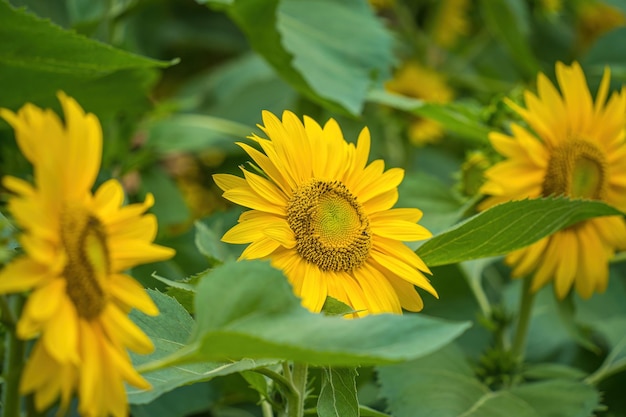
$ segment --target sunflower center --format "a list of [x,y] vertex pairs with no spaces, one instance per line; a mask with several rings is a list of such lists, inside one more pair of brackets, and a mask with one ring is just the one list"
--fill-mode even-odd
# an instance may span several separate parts
[[582,140],[573,140],[554,150],[548,164],[547,172],[543,184],[543,195],[565,195],[571,197],[600,200],[605,195],[607,162],[602,152],[592,143]]
[[369,227],[369,221],[356,198],[341,181],[322,181],[314,179],[298,189],[289,202],[287,210],[287,220],[296,237],[296,250],[305,260],[316,265],[322,270],[343,271],[350,271],[362,265],[368,256],[371,245],[371,235]]
[[62,214],[61,221],[61,237],[67,256],[67,262],[63,271],[63,275],[67,282],[66,292],[74,305],[79,316],[88,320],[95,318],[101,313],[106,304],[106,294],[103,288],[103,284],[109,272],[110,259],[106,241],[106,234],[102,223],[82,207],[66,207]]

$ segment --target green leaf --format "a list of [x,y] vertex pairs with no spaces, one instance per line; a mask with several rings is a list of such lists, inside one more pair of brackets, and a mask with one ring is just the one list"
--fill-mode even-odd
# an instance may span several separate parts
[[[153,290],[147,290],[159,309],[160,315],[153,317],[144,315],[134,310],[131,313],[131,318],[152,340],[155,346],[155,351],[149,355],[141,355],[131,354],[135,366],[141,371],[142,365],[158,360],[176,351],[185,345],[191,334],[194,322],[189,314],[175,299]],[[146,404],[163,394],[181,386],[197,382],[209,380],[213,378],[252,369],[274,363],[276,361],[257,361],[249,359],[245,359],[240,361],[206,362],[196,364],[176,366],[144,374],[147,381],[151,383],[153,389],[146,391],[137,389],[129,386],[127,389],[129,404]]]
[[502,41],[508,50],[510,56],[527,75],[533,76],[541,69],[529,46],[528,35],[530,33],[529,20],[529,13],[527,3],[521,0],[482,0],[480,4],[482,12],[487,28]]
[[231,252],[229,252],[227,245],[220,240],[221,236],[216,233],[214,229],[210,228],[204,223],[200,221],[196,221],[194,224],[195,228],[195,242],[196,246],[201,253],[208,258],[213,261],[223,262],[230,259],[230,260],[234,259]]
[[355,320],[312,313],[302,307],[282,273],[262,261],[242,261],[225,264],[204,275],[197,287],[196,302],[196,312],[197,324],[189,345],[183,347],[178,351],[149,365],[145,369],[157,369],[182,363],[212,361],[241,358],[277,358],[323,366],[353,366],[397,362],[425,355],[456,338],[470,325],[466,322],[453,322],[417,315],[375,315]]
[[[388,76],[392,60],[392,36],[375,16],[367,3],[357,0],[322,0],[311,2],[292,0],[253,2],[246,0],[235,0],[226,8],[227,12],[246,35],[252,47],[268,61],[286,82],[305,96],[331,109],[356,114],[360,113],[368,90],[375,79],[383,79]],[[200,4],[207,1],[199,0]]]
[[620,211],[599,201],[570,200],[560,197],[506,202],[493,207],[472,217],[466,221],[441,234],[434,237],[422,245],[416,252],[430,266],[434,266],[505,254],[533,243],[546,236],[581,221],[598,216],[621,215]]
[[317,411],[319,417],[359,417],[359,407],[357,395],[356,378],[358,374],[356,368],[336,368],[330,367],[324,369],[321,390],[318,398]]
[[421,117],[425,117],[436,121],[444,125],[446,129],[477,144],[483,144],[487,143],[487,137],[490,131],[489,127],[479,121],[480,117],[475,109],[464,106],[460,102],[444,104],[428,103],[421,100],[392,93],[379,89],[374,89],[368,93],[368,101],[389,106],[393,108],[411,113]]
[[167,67],[170,63],[149,59],[123,51],[73,33],[19,9],[12,8],[4,0],[0,0],[0,38],[7,41],[0,43],[0,105],[15,110],[26,102],[32,102],[45,107],[58,107],[55,95],[60,89],[77,99],[83,107],[101,116],[123,109],[135,109],[147,106],[146,91],[156,79],[155,68]]
[[266,377],[257,372],[249,371],[245,371],[240,373],[243,378],[247,381],[251,388],[252,388],[259,393],[262,399],[269,397],[268,387],[268,383]]
[[336,316],[343,316],[347,314],[354,313],[355,311],[354,309],[342,302],[328,295],[322,308],[322,312],[327,315]]
[[509,390],[512,394],[530,404],[537,413],[538,416],[563,417],[589,417],[599,408],[600,400],[600,395],[593,387],[578,381],[563,379],[556,379],[554,380],[544,381],[517,386]]
[[572,380],[553,380],[519,385],[507,390],[492,391],[475,378],[461,351],[452,344],[437,352],[408,363],[379,367],[379,381],[381,385],[381,393],[387,400],[391,414],[395,417],[424,417],[428,416],[447,417],[547,417],[587,417],[599,406],[599,394],[595,389],[581,382]]

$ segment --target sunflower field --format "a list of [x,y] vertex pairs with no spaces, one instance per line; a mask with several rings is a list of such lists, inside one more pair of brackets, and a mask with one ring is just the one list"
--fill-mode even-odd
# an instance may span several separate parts
[[0,417],[90,416],[94,417],[625,417],[626,409],[626,0],[0,0]]

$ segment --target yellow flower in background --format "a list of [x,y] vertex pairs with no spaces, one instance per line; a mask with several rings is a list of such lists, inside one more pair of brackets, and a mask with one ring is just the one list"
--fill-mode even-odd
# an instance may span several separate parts
[[539,4],[542,10],[548,13],[557,13],[561,11],[563,7],[563,5],[562,0],[540,0]]
[[[606,69],[594,103],[588,88],[584,74],[578,63],[568,66],[557,62],[556,71],[560,93],[543,73],[538,76],[538,95],[525,91],[525,108],[508,101],[509,105],[524,119],[530,129],[512,123],[512,134],[490,133],[490,140],[495,149],[507,159],[486,170],[487,181],[480,191],[492,195],[481,204],[483,209],[505,201],[554,195],[603,201],[621,210],[626,210],[626,90],[613,93],[607,101],[611,73]],[[518,277],[533,274],[531,289],[535,291],[553,279],[557,297],[564,298],[573,286],[582,297],[587,298],[606,289],[608,280],[608,262],[617,250],[626,250],[626,224],[620,215],[590,219],[567,228],[507,256],[506,260],[513,268],[513,276]]]
[[226,174],[218,174],[213,177],[227,200],[252,209],[242,214],[238,223],[223,236],[223,242],[248,245],[240,259],[270,259],[273,265],[284,272],[305,307],[314,312],[320,312],[328,295],[352,307],[361,316],[369,313],[400,312],[402,308],[418,312],[424,306],[414,284],[437,296],[436,292],[423,273],[429,273],[428,266],[402,242],[428,239],[432,234],[417,223],[423,212],[414,208],[392,208],[398,199],[397,187],[403,179],[404,171],[395,167],[384,172],[384,161],[377,160],[367,165],[370,148],[370,135],[366,128],[360,133],[357,145],[347,143],[337,123],[332,118],[322,127],[306,116],[303,123],[291,112],[285,111],[281,120],[269,112],[263,112],[264,126],[259,126],[269,139],[251,136],[261,148],[263,153],[246,144],[238,143],[246,151],[263,174],[243,170],[244,178]]
[[23,231],[20,241],[25,253],[0,271],[0,293],[31,291],[17,326],[17,335],[24,340],[39,337],[26,364],[20,387],[22,394],[33,393],[37,410],[44,410],[60,398],[61,409],[66,409],[74,392],[79,394],[79,412],[84,416],[124,416],[128,414],[124,381],[140,388],[149,388],[149,384],[133,368],[127,349],[146,354],[153,350],[153,342],[127,317],[130,309],[135,308],[147,314],[156,315],[159,311],[142,286],[122,271],[139,264],[167,259],[174,255],[174,250],[152,244],[157,230],[156,217],[145,212],[154,202],[150,194],[145,202],[122,207],[124,195],[121,185],[115,180],[106,181],[93,195],[91,191],[99,170],[102,151],[102,135],[99,120],[92,114],[86,114],[74,99],[59,92],[65,123],[53,112],[27,103],[16,113],[0,108],[0,115],[13,127],[20,150],[33,166],[34,184],[9,176],[3,178],[3,185],[15,194],[8,202],[8,208]]
[[577,3],[576,14],[578,19],[577,26],[577,35],[578,37],[577,44],[581,49],[585,49],[595,42],[597,38],[609,31],[618,27],[626,25],[626,15],[618,9],[610,5],[600,1],[590,0],[584,0]]
[[384,10],[389,9],[393,7],[395,3],[395,0],[369,0],[369,4],[376,10]]
[[460,37],[469,34],[470,24],[468,18],[468,10],[471,3],[467,0],[442,0],[438,2],[438,8],[430,27],[431,36],[435,43],[445,48],[453,46]]
[[[429,102],[443,104],[452,101],[454,94],[453,90],[449,87],[443,75],[414,61],[407,61],[395,74],[393,78],[384,85],[388,91]],[[439,123],[429,119],[416,117],[411,121],[408,131],[410,141],[415,145],[422,145],[437,142],[444,134],[443,126]]]

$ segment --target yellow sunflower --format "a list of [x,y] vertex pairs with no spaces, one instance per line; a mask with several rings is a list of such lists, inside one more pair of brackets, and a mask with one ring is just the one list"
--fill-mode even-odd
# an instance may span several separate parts
[[[561,94],[543,73],[538,76],[538,95],[525,91],[525,108],[508,101],[509,105],[522,117],[529,127],[511,124],[512,134],[490,133],[490,140],[494,148],[506,159],[487,170],[482,192],[491,195],[482,205],[483,209],[505,201],[554,195],[603,201],[622,210],[626,210],[626,148],[625,137],[626,115],[626,90],[614,92],[607,101],[610,79],[609,69],[605,71],[594,103],[582,70],[577,62],[569,66],[557,62],[556,72]],[[535,291],[553,279],[557,296],[563,299],[573,286],[582,297],[589,298],[595,291],[601,292],[606,289],[608,278],[608,262],[617,250],[626,250],[626,224],[620,215],[587,220],[545,238],[530,246],[509,254],[505,259],[513,268],[513,275],[517,277],[533,274],[531,289]]]
[[152,316],[158,314],[157,308],[141,285],[122,271],[139,264],[171,258],[174,250],[152,244],[157,230],[156,217],[145,212],[154,202],[150,194],[144,203],[122,207],[124,195],[121,185],[115,180],[106,181],[93,195],[91,190],[99,170],[102,151],[102,136],[99,121],[93,114],[86,114],[74,99],[59,92],[65,123],[53,112],[27,103],[16,113],[0,108],[0,115],[14,128],[19,148],[33,166],[34,184],[10,176],[3,178],[3,185],[15,195],[8,201],[8,208],[23,231],[20,242],[25,253],[0,271],[0,293],[31,291],[17,326],[17,335],[23,339],[39,338],[26,365],[20,386],[22,394],[33,393],[37,410],[45,410],[60,397],[62,410],[66,408],[73,394],[79,394],[79,412],[84,416],[127,416],[127,405],[124,381],[143,389],[150,386],[133,368],[126,349],[148,354],[153,348],[152,341],[126,316],[132,307]]
[[435,43],[445,48],[453,46],[460,37],[468,34],[470,27],[468,16],[468,10],[471,5],[468,0],[440,0],[437,11],[431,23],[431,35]]
[[[447,83],[445,77],[441,74],[414,61],[407,61],[398,69],[393,78],[386,83],[385,87],[388,91],[433,103],[448,103],[453,99],[454,93]],[[444,133],[443,126],[436,121],[419,117],[413,117],[408,128],[408,136],[412,144],[419,146],[439,141]]]
[[585,0],[577,3],[575,9],[577,17],[577,40],[576,44],[579,49],[585,50],[595,42],[600,37],[606,33],[616,28],[626,25],[626,15],[619,9],[601,1],[591,0]]
[[263,112],[264,126],[259,126],[269,139],[252,136],[263,152],[243,143],[238,143],[249,155],[263,174],[243,170],[244,178],[226,174],[215,175],[214,179],[228,200],[252,209],[243,213],[238,223],[223,236],[223,241],[238,244],[250,244],[241,255],[241,259],[270,259],[273,265],[284,272],[305,307],[319,313],[328,295],[352,307],[360,315],[388,312],[401,313],[402,308],[412,311],[421,311],[423,304],[414,284],[436,296],[436,292],[422,272],[430,272],[424,262],[402,242],[428,239],[432,234],[417,223],[423,212],[414,208],[392,208],[398,199],[397,187],[403,179],[404,170],[395,168],[384,171],[384,162],[378,159],[367,166],[371,137],[366,127],[359,135],[357,145],[347,143],[336,121],[331,119],[322,127],[306,116],[303,124],[293,113],[285,111],[281,120],[269,112]]

